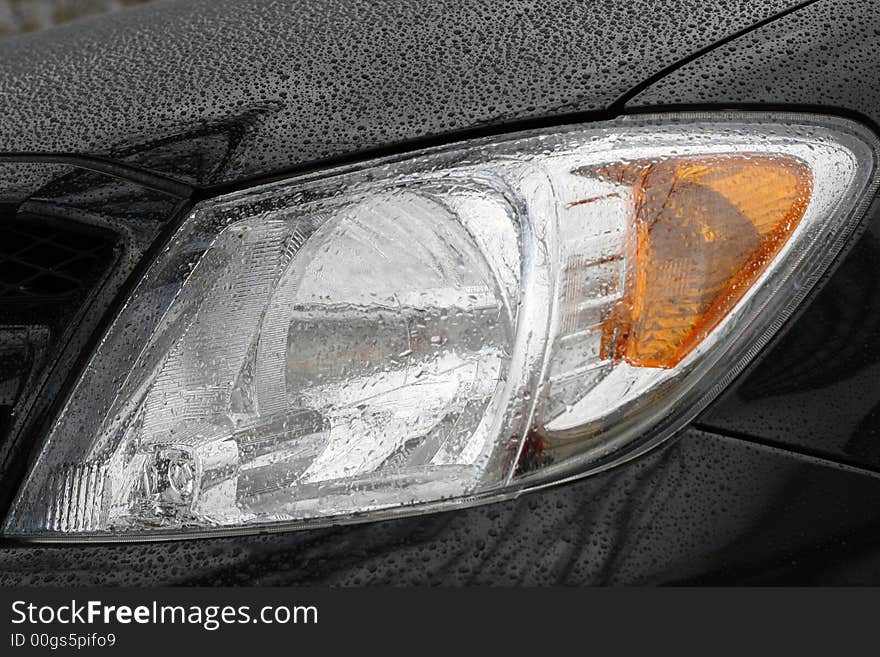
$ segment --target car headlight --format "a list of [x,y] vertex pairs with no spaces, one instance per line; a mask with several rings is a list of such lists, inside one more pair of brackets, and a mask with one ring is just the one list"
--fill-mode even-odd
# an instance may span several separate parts
[[641,118],[476,141],[291,179],[204,202],[197,206],[153,265],[106,334],[50,432],[5,524],[5,534],[44,539],[143,538],[214,531],[249,531],[445,508],[502,497],[609,466],[655,444],[682,426],[756,354],[838,252],[870,193],[875,165],[874,137],[851,122],[786,115],[720,114]]

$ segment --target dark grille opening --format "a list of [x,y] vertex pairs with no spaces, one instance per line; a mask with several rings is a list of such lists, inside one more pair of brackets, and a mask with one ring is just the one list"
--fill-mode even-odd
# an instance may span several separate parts
[[23,390],[32,382],[35,375],[45,362],[50,335],[48,328],[41,326],[22,326],[0,325],[0,437],[4,436],[11,422],[15,405]]
[[0,301],[35,299],[45,301],[75,295],[91,288],[104,272],[113,257],[114,235],[106,231],[70,221],[48,220],[37,217],[17,217],[0,221]]
[[78,311],[97,287],[115,261],[118,238],[113,232],[71,219],[48,218],[26,213],[17,214],[13,206],[0,206],[0,442],[10,428],[16,404],[35,382],[36,373],[46,365],[48,354],[72,323]]

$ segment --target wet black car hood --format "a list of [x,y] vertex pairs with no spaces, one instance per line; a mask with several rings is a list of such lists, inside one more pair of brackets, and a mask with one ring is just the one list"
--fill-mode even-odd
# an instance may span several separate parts
[[124,160],[199,185],[211,185],[289,170],[303,165],[464,131],[582,113],[601,112],[622,104],[640,85],[699,52],[805,3],[788,0],[745,1],[541,0],[495,3],[408,0],[374,1],[239,2],[235,0],[181,0],[159,3],[0,42],[0,152],[80,153]]

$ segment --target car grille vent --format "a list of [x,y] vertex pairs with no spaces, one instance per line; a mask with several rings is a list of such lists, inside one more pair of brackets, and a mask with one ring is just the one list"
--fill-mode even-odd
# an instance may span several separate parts
[[48,300],[76,296],[88,290],[104,272],[113,255],[114,237],[99,230],[84,230],[80,223],[65,227],[62,222],[46,222],[32,217],[0,221],[0,303],[5,301]]

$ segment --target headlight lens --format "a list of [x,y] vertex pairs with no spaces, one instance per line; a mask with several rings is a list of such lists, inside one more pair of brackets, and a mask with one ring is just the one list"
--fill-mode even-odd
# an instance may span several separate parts
[[446,507],[507,495],[611,464],[667,436],[684,423],[751,358],[836,255],[871,185],[875,157],[872,137],[850,122],[787,116],[722,115],[648,118],[469,143],[263,186],[203,203],[194,210],[118,316],[58,418],[6,522],[5,533],[36,538],[148,538],[167,534],[279,527]]

